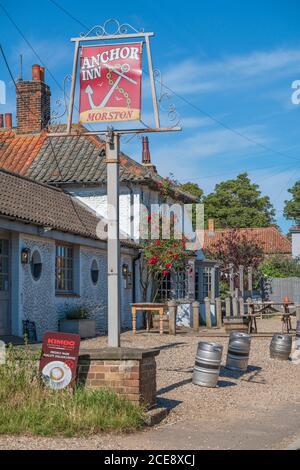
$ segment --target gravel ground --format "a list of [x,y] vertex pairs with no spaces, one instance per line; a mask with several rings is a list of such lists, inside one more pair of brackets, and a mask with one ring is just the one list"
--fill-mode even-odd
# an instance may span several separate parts
[[[216,338],[205,337],[205,330],[196,335],[189,330],[182,330],[176,337],[167,335],[161,337],[156,333],[139,333],[134,337],[130,331],[122,334],[122,347],[160,348],[161,352],[157,359],[158,404],[167,407],[171,410],[167,419],[157,429],[166,428],[184,427],[188,423],[209,423],[210,427],[221,433],[224,427],[224,433],[228,424],[253,419],[263,423],[263,416],[285,416],[300,409],[300,365],[296,366],[287,361],[276,361],[269,358],[270,337],[253,337],[248,372],[244,374],[229,371],[224,368],[228,343],[228,337],[217,337],[219,331],[215,331]],[[129,448],[129,443],[136,443],[134,448],[146,446],[145,436],[156,431],[152,430],[130,436],[114,435],[97,436],[89,439],[77,439],[67,440],[0,437],[0,449],[9,448],[77,448],[112,449]],[[224,346],[223,358],[219,384],[215,390],[194,386],[192,382],[192,373],[198,342],[204,340],[218,342]],[[258,331],[281,331],[280,319],[259,320]],[[83,348],[98,348],[106,345],[106,338],[101,337],[84,342]],[[300,419],[298,430],[300,434]]]
[[[270,337],[254,337],[252,341],[248,372],[245,374],[229,371],[224,368],[228,343],[228,337],[217,337],[217,329],[215,338],[205,337],[205,330],[196,336],[188,330],[179,333],[176,337],[167,335],[161,337],[155,333],[138,333],[134,338],[130,331],[122,335],[122,346],[129,347],[154,348],[160,348],[161,352],[157,359],[157,381],[159,404],[173,409],[167,421],[172,422],[194,416],[215,418],[217,415],[221,421],[224,416],[247,415],[257,412],[258,408],[266,410],[280,404],[300,402],[300,368],[287,361],[278,361],[270,359],[269,354]],[[206,340],[221,343],[224,348],[221,373],[218,388],[212,389],[194,386],[192,382],[192,374],[197,347],[199,340]],[[258,321],[258,331],[269,332],[281,331],[281,324],[279,319]],[[96,348],[105,344],[106,338],[98,338],[84,343],[84,347]]]

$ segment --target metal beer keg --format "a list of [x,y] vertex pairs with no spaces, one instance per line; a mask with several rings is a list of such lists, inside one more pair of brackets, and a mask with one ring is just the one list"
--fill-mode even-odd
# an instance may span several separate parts
[[272,339],[270,346],[270,357],[276,359],[284,360],[288,360],[291,353],[292,347],[292,338],[290,335],[282,334],[275,334]]
[[299,350],[300,350],[300,321],[297,321],[296,332],[296,349]]
[[220,370],[222,357],[223,347],[222,345],[215,343],[203,342],[199,342],[198,347],[193,375],[193,384],[205,387],[212,387],[212,388],[217,386]]
[[233,332],[230,336],[227,357],[226,368],[232,370],[239,371],[243,372],[247,370],[249,360],[251,341],[251,336],[245,333],[241,332]]

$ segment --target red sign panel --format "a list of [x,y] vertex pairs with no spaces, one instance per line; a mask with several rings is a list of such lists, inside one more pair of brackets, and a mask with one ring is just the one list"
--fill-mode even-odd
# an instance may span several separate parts
[[66,388],[75,381],[76,377],[77,368],[80,345],[80,336],[71,334],[47,332],[43,337],[42,356],[40,362],[40,372],[46,385],[53,389],[58,390]]
[[81,48],[80,69],[80,122],[85,123],[98,123],[107,122],[139,120],[141,116],[141,92],[142,70],[142,43],[126,43],[120,44],[85,47]]

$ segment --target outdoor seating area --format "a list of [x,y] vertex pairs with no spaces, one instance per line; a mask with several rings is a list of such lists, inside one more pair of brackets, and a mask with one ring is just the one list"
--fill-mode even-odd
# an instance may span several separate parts
[[[290,302],[254,301],[249,299],[245,303],[243,299],[232,298],[228,298],[224,301],[217,298],[213,304],[210,299],[206,297],[205,302],[205,322],[201,323],[200,304],[197,302],[190,302],[191,312],[191,327],[195,332],[202,328],[213,329],[220,329],[225,325],[227,333],[232,330],[244,330],[251,334],[259,334],[258,319],[269,318],[277,318],[281,321],[279,331],[288,334],[292,332],[292,321],[294,317],[300,319],[300,305]],[[146,303],[132,304],[132,327],[134,336],[137,332],[137,324],[136,319],[137,313],[145,315],[146,329],[149,333],[154,324],[153,316],[159,315],[159,334],[162,335],[166,329],[163,324],[167,323],[169,334],[175,336],[178,331],[177,321],[178,309],[180,302],[172,301],[164,303]]]
[[[212,341],[221,344],[225,351],[228,347],[229,336],[224,329],[211,331],[203,328],[197,333],[187,328],[178,328],[176,340],[172,335],[166,334],[162,336],[156,331],[141,330],[135,337],[130,331],[122,334],[121,340],[124,347],[140,347],[161,350],[157,360],[157,396],[158,406],[166,407],[171,411],[167,419],[160,424],[157,438],[172,429],[194,429],[193,424],[201,416],[201,429],[196,427],[198,433],[197,440],[206,439],[211,440],[203,429],[209,429],[209,434],[224,432],[226,427],[224,423],[227,419],[227,426],[234,423],[237,431],[248,420],[252,428],[260,420],[268,420],[268,415],[300,401],[300,368],[289,361],[279,361],[270,358],[270,344],[273,333],[281,329],[280,317],[267,318],[257,318],[258,329],[265,334],[261,336],[253,335],[248,368],[245,372],[230,371],[226,367],[226,355],[223,354],[218,385],[215,389],[197,386],[192,383],[192,377],[197,349],[199,341]],[[105,338],[98,338],[84,342],[89,349],[97,349],[105,343]],[[160,447],[157,439],[154,444],[154,448],[163,448],[165,444],[162,440]],[[291,319],[294,337],[296,325],[295,316]],[[129,439],[124,439],[123,443],[130,448]],[[181,435],[180,442],[184,440],[185,436]],[[194,444],[197,437],[191,437]],[[143,442],[143,437],[138,438]],[[251,445],[251,435],[249,443]]]
[[293,443],[300,451],[300,182],[296,166],[298,139],[291,104],[300,106],[299,54],[295,47],[299,33],[293,2],[279,2],[274,6],[250,3],[245,11],[227,2],[195,2],[192,9],[176,3],[141,6],[135,2],[107,4],[98,19],[99,2],[45,2],[44,7],[0,0],[1,45],[0,111],[0,449],[107,450],[99,464],[136,468],[142,465],[177,465],[200,468],[197,450],[285,449]]

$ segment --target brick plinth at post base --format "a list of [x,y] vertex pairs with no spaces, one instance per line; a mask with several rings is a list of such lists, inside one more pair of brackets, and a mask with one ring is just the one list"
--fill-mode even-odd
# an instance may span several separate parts
[[88,388],[106,388],[124,397],[137,404],[145,405],[150,408],[156,405],[156,362],[155,357],[159,354],[160,350],[148,350],[124,348],[106,348],[98,350],[81,350],[78,365],[78,383]]

